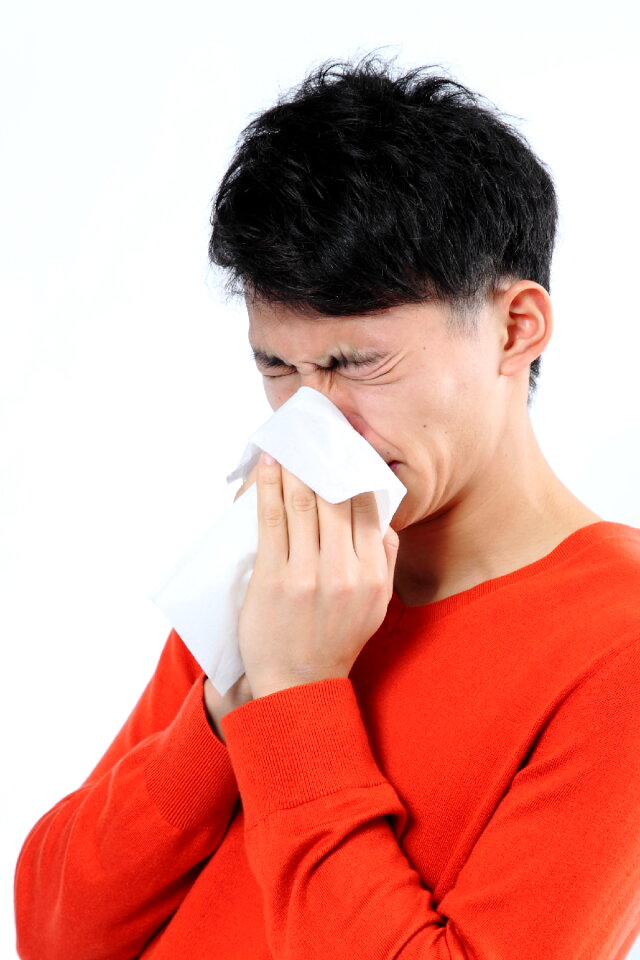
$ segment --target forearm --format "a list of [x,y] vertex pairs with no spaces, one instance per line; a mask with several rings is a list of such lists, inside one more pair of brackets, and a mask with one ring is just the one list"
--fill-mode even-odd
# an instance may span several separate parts
[[[223,721],[243,804],[247,858],[263,892],[268,944],[277,960],[369,960],[395,957],[404,960],[520,960],[585,957],[611,960],[637,930],[640,868],[637,693],[639,658],[635,642],[593,668],[552,713],[525,764],[513,763],[517,772],[508,788],[483,805],[483,817],[461,826],[468,853],[458,841],[456,871],[440,891],[425,880],[425,841],[406,843],[409,830],[416,830],[416,818],[438,829],[447,813],[424,805],[422,791],[398,793],[376,761],[351,681],[338,679],[290,688],[246,704]],[[430,769],[429,749],[424,750],[424,765]],[[407,728],[407,736],[420,736],[419,731]],[[438,865],[427,864],[432,877]]]
[[38,822],[25,842],[16,871],[16,910],[19,948],[24,959],[123,960],[137,956],[147,941],[179,905],[207,857],[215,853],[237,801],[237,788],[226,750],[209,725],[204,709],[201,681],[195,684],[171,725],[136,745],[100,778],[67,797]]

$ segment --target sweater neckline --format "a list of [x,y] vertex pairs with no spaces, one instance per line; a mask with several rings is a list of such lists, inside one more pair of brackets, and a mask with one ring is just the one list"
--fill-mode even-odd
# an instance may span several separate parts
[[511,572],[483,582],[473,587],[437,601],[422,605],[405,605],[398,595],[394,587],[386,618],[389,628],[395,629],[401,619],[407,621],[418,619],[422,622],[430,622],[441,618],[466,607],[480,599],[505,587],[537,575],[550,569],[595,543],[630,532],[639,535],[635,529],[620,523],[601,520],[579,528],[563,540],[545,556]]

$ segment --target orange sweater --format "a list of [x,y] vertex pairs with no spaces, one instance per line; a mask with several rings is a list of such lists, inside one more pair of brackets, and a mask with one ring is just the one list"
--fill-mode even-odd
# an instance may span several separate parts
[[223,720],[226,747],[208,725],[203,703],[203,674],[175,632],[171,633],[153,677],[126,724],[89,778],[38,822],[25,841],[15,877],[19,953],[26,960],[315,960],[622,960],[640,928],[640,530],[603,521],[577,531],[541,561],[429,606],[406,608],[394,594],[384,624],[362,651],[348,679],[330,679],[277,692],[231,711]]

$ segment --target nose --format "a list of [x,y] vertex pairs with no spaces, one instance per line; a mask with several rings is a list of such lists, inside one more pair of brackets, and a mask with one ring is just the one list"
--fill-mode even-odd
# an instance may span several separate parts
[[354,429],[362,436],[366,438],[366,434],[367,426],[363,418],[356,413],[342,411],[344,415]]
[[309,386],[326,396],[340,411],[359,434],[365,437],[366,424],[363,418],[355,412],[353,401],[349,391],[349,387],[333,375],[331,371],[314,368],[307,373],[300,369],[300,386]]
[[312,388],[321,393],[329,399],[341,410],[347,395],[343,385],[338,382],[339,378],[335,377],[333,371],[316,367],[313,365],[304,365],[308,369],[302,369],[303,365],[299,364],[299,386],[307,386]]

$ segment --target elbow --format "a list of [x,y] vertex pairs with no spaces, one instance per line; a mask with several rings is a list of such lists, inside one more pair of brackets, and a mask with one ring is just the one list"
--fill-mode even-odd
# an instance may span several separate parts
[[76,960],[107,960],[108,952],[96,952],[88,942],[86,924],[89,918],[82,909],[69,909],[68,897],[63,896],[64,881],[61,876],[54,876],[51,864],[47,867],[40,849],[31,845],[27,841],[22,849],[16,868],[14,883],[14,900],[17,955],[23,960],[68,960],[72,957]]

